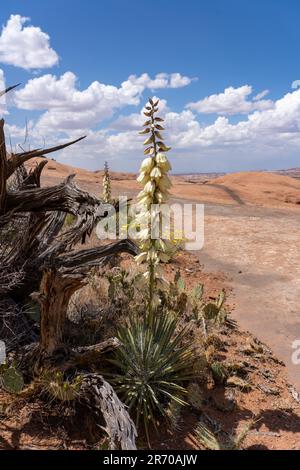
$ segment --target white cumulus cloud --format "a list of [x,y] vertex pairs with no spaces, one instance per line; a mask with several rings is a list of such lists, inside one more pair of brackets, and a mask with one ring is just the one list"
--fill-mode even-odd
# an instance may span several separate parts
[[49,35],[42,31],[41,28],[33,26],[24,26],[30,19],[19,15],[11,15],[5,26],[3,26],[0,38],[0,63],[16,66],[27,70],[34,69],[50,68],[58,63],[59,59],[58,55],[50,46],[50,40]]
[[247,114],[252,111],[257,110],[262,110],[272,108],[273,104],[272,100],[263,100],[262,98],[267,94],[267,90],[266,90],[258,95],[252,100],[248,99],[252,92],[252,87],[248,85],[245,85],[238,88],[230,87],[226,88],[222,93],[211,95],[199,101],[190,103],[186,106],[190,109],[196,111],[199,113],[208,113],[206,114],[214,113],[222,115]]
[[[72,74],[68,73],[59,78],[48,75],[29,81],[25,88],[15,93],[18,106],[30,110],[43,110],[42,116],[33,121],[29,121],[28,127],[31,147],[35,146],[50,145],[86,134],[88,138],[78,144],[58,154],[58,158],[66,163],[95,169],[103,167],[103,160],[108,158],[115,169],[135,171],[138,167],[142,152],[143,137],[137,134],[145,118],[141,106],[141,97],[144,90],[155,77],[146,81],[144,77],[130,77],[118,87],[95,82],[86,89],[81,91],[76,87],[76,77]],[[171,110],[163,98],[160,102],[160,113],[165,120],[164,124],[166,141],[172,148],[172,154],[175,160],[174,169],[177,170],[176,163],[186,170],[191,167],[193,170],[226,168],[226,163],[234,160],[237,167],[266,168],[266,159],[282,161],[290,155],[297,155],[300,150],[300,88],[272,102],[272,106],[261,109],[251,109],[243,119],[231,120],[229,116],[218,116],[212,124],[201,122],[196,112],[189,107],[177,113]],[[120,112],[131,104],[134,112],[128,115],[117,114],[116,119],[100,129],[92,126],[111,116],[114,110]],[[24,136],[25,130],[14,126],[6,126],[12,138],[19,139]]]
[[159,73],[152,79],[147,73],[143,73],[141,76],[131,75],[128,79],[128,83],[131,86],[141,87],[144,89],[150,89],[152,90],[168,88],[179,88],[187,86],[195,79],[191,78],[187,76],[184,76],[179,73],[170,73],[172,74],[164,73]]
[[89,87],[80,91],[77,86],[77,78],[73,72],[67,72],[60,77],[49,74],[29,80],[24,88],[15,93],[15,103],[18,108],[28,110],[38,110],[45,111],[39,120],[38,125],[40,129],[64,130],[81,129],[88,129],[111,117],[115,111],[129,105],[136,106],[140,103],[141,95],[145,89],[160,89],[188,85],[188,79],[178,74],[157,74],[153,79],[146,73],[140,76],[132,75],[118,87],[94,81]]

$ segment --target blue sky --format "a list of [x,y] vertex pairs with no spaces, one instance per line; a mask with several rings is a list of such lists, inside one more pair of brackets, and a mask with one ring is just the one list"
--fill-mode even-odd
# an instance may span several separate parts
[[166,120],[168,141],[172,147],[173,166],[174,172],[209,171],[230,171],[283,168],[299,166],[300,134],[300,89],[291,83],[300,78],[299,62],[300,28],[300,3],[295,0],[268,0],[247,2],[243,0],[154,0],[150,2],[143,0],[66,0],[62,1],[11,0],[1,5],[0,21],[4,28],[0,36],[0,69],[6,85],[22,81],[20,89],[9,98],[5,112],[7,132],[14,144],[24,141],[25,121],[29,130],[29,138],[25,145],[38,146],[88,134],[85,142],[54,157],[66,163],[93,169],[101,168],[106,159],[114,170],[136,171],[142,156],[142,141],[137,135],[143,105],[148,96],[157,95],[162,101],[162,113]]

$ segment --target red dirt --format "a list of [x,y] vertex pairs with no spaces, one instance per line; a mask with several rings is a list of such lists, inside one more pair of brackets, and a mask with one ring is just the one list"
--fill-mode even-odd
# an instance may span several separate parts
[[[269,352],[267,347],[263,347],[264,353],[256,355],[245,355],[241,348],[252,339],[251,334],[237,329],[229,335],[225,333],[222,337],[225,344],[225,350],[219,352],[219,359],[234,361],[247,361],[249,368],[247,379],[252,385],[252,391],[236,391],[236,406],[234,411],[230,412],[219,411],[219,405],[224,398],[225,388],[221,386],[214,387],[210,384],[204,388],[205,403],[202,410],[202,416],[208,415],[211,419],[218,422],[223,430],[229,433],[239,428],[253,417],[256,422],[246,439],[243,447],[247,449],[300,449],[300,404],[292,396],[284,365]],[[264,207],[299,210],[300,190],[300,181],[290,177],[267,173],[238,173],[207,181],[188,182],[184,176],[172,176],[174,186],[171,194],[177,197],[215,204],[241,206],[259,205]],[[90,432],[87,438],[85,426],[75,429],[68,417],[55,416],[55,412],[43,409],[43,404],[38,400],[32,403],[20,403],[11,409],[11,413],[1,417],[1,405],[7,401],[7,395],[0,391],[0,449],[17,448],[77,448],[84,449],[96,447]],[[229,293],[232,288],[232,281],[218,267],[218,259],[207,272],[199,262],[199,258],[188,253],[182,253],[167,269],[169,276],[179,268],[189,288],[198,282],[204,283],[208,295],[214,297],[224,286]],[[193,430],[200,417],[200,413],[188,408],[184,413],[180,423],[181,429],[175,432],[160,430],[159,440],[153,435],[153,448],[168,449],[176,449],[201,448],[201,444],[194,437]],[[66,166],[54,161],[49,161],[42,179],[43,185],[56,184],[71,173],[77,172],[76,180],[80,186],[96,194],[102,192],[102,172],[95,173]],[[132,174],[112,173],[112,184],[115,195],[124,192],[133,195],[140,188]]]
[[[204,402],[201,412],[189,408],[185,409],[179,422],[180,429],[176,431],[165,430],[165,426],[159,432],[159,440],[154,433],[152,439],[152,449],[203,449],[201,443],[196,439],[193,431],[201,417],[206,421],[208,416],[210,422],[218,425],[222,431],[229,434],[254,419],[255,423],[243,444],[243,449],[267,449],[271,450],[288,449],[300,449],[300,404],[293,398],[287,381],[284,367],[264,345],[262,353],[246,354],[242,349],[253,340],[251,333],[225,329],[219,334],[225,348],[216,351],[215,360],[234,362],[244,362],[247,366],[247,381],[253,386],[249,392],[234,388],[235,407],[233,411],[219,411],[226,401],[224,397],[229,387],[213,386],[212,382],[202,386]],[[26,402],[25,400],[16,401],[5,413],[0,413],[0,449],[90,449],[100,448],[102,439],[94,424],[80,413],[74,417],[71,409],[63,413],[60,405],[50,405],[46,406],[39,397]],[[179,269],[189,288],[200,282],[205,284],[206,296],[215,297],[222,287],[228,287],[226,276],[220,272],[206,273],[196,257],[188,253],[181,253],[166,269],[169,278]],[[0,412],[10,396],[0,390]],[[139,440],[139,449],[145,445],[142,440]]]
[[[300,199],[300,180],[289,176],[266,172],[243,172],[230,174],[221,177],[203,181],[201,175],[193,179],[183,176],[172,176],[173,187],[171,193],[174,197],[206,202],[210,203],[244,205],[256,205],[268,207],[289,208],[299,209]],[[103,171],[94,172],[65,165],[50,159],[43,172],[42,182],[46,185],[53,184],[64,179],[70,174],[76,173],[76,180],[81,187],[97,194],[101,193]],[[136,175],[132,173],[123,173],[111,172],[113,191],[117,194],[123,194],[134,193],[141,189],[136,180]],[[33,159],[26,164],[31,169],[40,159]]]

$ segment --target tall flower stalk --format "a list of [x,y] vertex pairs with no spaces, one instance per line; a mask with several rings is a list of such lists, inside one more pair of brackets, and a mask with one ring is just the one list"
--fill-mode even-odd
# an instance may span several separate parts
[[110,178],[109,169],[107,161],[105,161],[104,167],[103,186],[103,199],[105,203],[109,203],[111,200],[111,183]]
[[[145,147],[144,154],[148,156],[142,162],[139,175],[137,181],[143,185],[143,190],[138,194],[138,199],[141,211],[137,218],[143,228],[140,232],[140,248],[141,252],[136,258],[137,264],[147,264],[147,270],[144,274],[148,284],[149,294],[149,313],[151,318],[155,309],[159,304],[158,289],[162,289],[166,283],[159,263],[169,261],[170,257],[167,253],[171,243],[169,240],[164,238],[161,232],[162,222],[162,210],[161,205],[168,201],[169,191],[172,185],[168,176],[171,166],[165,154],[171,149],[164,144],[164,138],[161,133],[164,129],[161,124],[164,120],[157,115],[159,100],[149,99],[144,112],[147,119],[140,134],[148,136],[144,142]],[[152,234],[158,230],[159,237],[152,238]]]

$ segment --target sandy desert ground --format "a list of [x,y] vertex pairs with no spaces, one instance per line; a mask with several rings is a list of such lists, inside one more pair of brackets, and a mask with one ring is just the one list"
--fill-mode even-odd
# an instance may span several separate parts
[[[227,286],[232,288],[233,315],[243,329],[247,329],[272,348],[276,355],[286,363],[290,382],[300,391],[300,365],[293,365],[291,360],[293,340],[300,339],[300,313],[299,309],[300,281],[300,180],[286,175],[261,172],[231,174],[211,179],[201,176],[173,176],[172,196],[174,201],[191,201],[205,204],[205,241],[204,248],[196,254],[199,258],[204,270],[208,272],[222,272],[226,274]],[[102,194],[102,172],[92,172],[67,166],[51,160],[44,171],[42,185],[56,184],[71,173],[76,173],[76,180],[79,186],[95,194]],[[140,188],[135,179],[135,175],[126,173],[112,173],[112,185],[114,194],[125,194],[133,197]],[[31,167],[36,162],[30,162]]]

